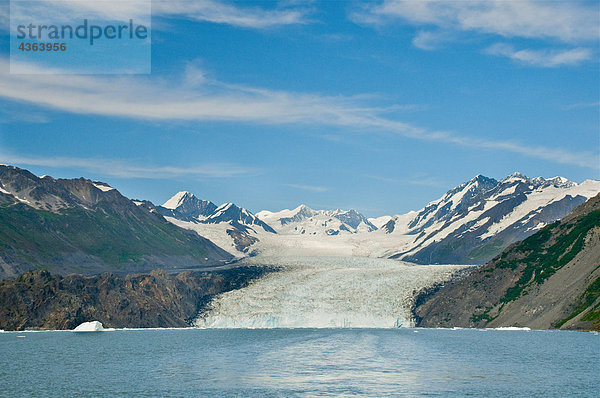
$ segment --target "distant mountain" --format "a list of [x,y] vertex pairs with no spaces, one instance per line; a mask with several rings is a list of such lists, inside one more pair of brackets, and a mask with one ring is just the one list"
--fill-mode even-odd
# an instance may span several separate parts
[[179,192],[162,205],[158,207],[160,213],[166,216],[174,217],[183,220],[183,219],[192,220],[204,219],[214,213],[217,208],[215,204],[209,201],[199,199],[192,194],[186,191]]
[[195,231],[202,236],[207,238],[231,254],[240,257],[248,255],[252,245],[258,241],[258,233],[276,234],[275,230],[246,209],[239,207],[232,203],[227,203],[217,206],[212,202],[200,199],[185,190],[176,194],[161,206],[157,206],[157,211],[164,216],[167,220],[180,227]]
[[214,212],[203,221],[206,223],[215,224],[225,222],[229,222],[240,229],[240,225],[244,227],[258,227],[267,232],[276,233],[271,227],[246,209],[239,207],[232,203],[225,203],[217,208]]
[[596,195],[560,221],[547,226],[526,239],[509,247],[493,260],[461,279],[448,283],[436,290],[421,295],[414,310],[418,326],[431,327],[487,327],[516,326],[540,329],[560,328],[565,329],[591,329],[600,330],[600,195]]
[[329,236],[336,235],[343,233],[355,234],[361,232],[370,232],[378,229],[367,218],[357,211],[353,209],[347,210],[314,210],[304,205],[302,205],[292,210],[285,210],[277,212],[262,211],[257,213],[257,217],[269,224],[279,233],[286,234],[327,235]]
[[95,274],[107,271],[125,273],[150,270],[160,266],[167,269],[179,269],[218,264],[229,261],[232,257],[209,241],[195,234],[177,227],[166,221],[150,202],[132,201],[124,197],[115,189],[104,183],[85,179],[56,179],[46,176],[40,178],[25,170],[10,166],[0,166],[0,279],[18,274],[32,269],[43,268],[56,273],[77,272],[87,274]]
[[499,181],[479,175],[467,182],[449,191],[441,198],[429,204],[420,211],[393,217],[380,228],[388,234],[412,238],[406,246],[389,257],[425,264],[438,263],[459,263],[476,264],[486,262],[510,244],[523,239],[549,224],[563,217],[576,207],[600,191],[600,182],[589,180],[581,184],[575,183],[561,177],[546,179],[539,177],[530,179],[518,172]]
[[259,227],[267,232],[276,233],[271,227],[259,219],[253,214],[247,210],[239,207],[232,203],[226,203],[217,207],[215,204],[209,201],[199,199],[188,191],[183,191],[176,194],[161,206],[157,208],[162,215],[175,218],[181,221],[189,221],[208,224],[228,223],[242,230],[246,231],[248,227]]
[[451,190],[419,211],[413,211],[405,214],[368,219],[356,210],[315,210],[303,205],[291,210],[250,212],[231,203],[216,206],[211,202],[199,199],[188,192],[180,192],[156,210],[178,226],[194,230],[237,257],[242,257],[253,253],[271,255],[317,255],[386,257],[424,264],[443,263],[466,264],[483,264],[512,243],[526,238],[545,226],[559,219],[600,191],[600,182],[589,180],[579,184],[560,177],[546,179],[539,177],[531,179],[517,172],[499,181],[479,175]]

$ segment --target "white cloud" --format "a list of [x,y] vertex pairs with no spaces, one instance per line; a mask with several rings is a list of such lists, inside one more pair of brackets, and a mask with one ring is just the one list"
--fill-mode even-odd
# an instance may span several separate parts
[[154,1],[152,7],[154,15],[163,16],[177,16],[199,21],[205,21],[222,24],[226,24],[246,28],[252,28],[261,29],[286,25],[308,23],[307,17],[308,9],[304,8],[288,8],[268,10],[257,7],[238,7],[228,3],[210,0],[184,1],[179,0],[175,1]]
[[580,103],[570,104],[562,108],[564,110],[580,109],[585,108],[599,108],[600,106],[600,101],[595,101],[597,102],[592,102]]
[[[25,102],[65,112],[146,120],[173,120],[192,121],[215,120],[267,124],[296,125],[300,124],[341,127],[349,131],[368,133],[391,133],[414,139],[448,143],[466,147],[499,150],[560,163],[570,164],[597,169],[598,153],[574,153],[563,150],[504,141],[498,141],[462,136],[445,131],[429,130],[386,116],[388,109],[364,106],[364,102],[369,100],[369,96],[346,97],[278,91],[235,85],[200,78],[194,86],[188,85],[189,75],[178,79],[161,79],[142,76],[116,77],[109,76],[23,75],[0,73],[0,96],[11,100]],[[38,69],[33,65],[20,65],[19,70],[29,69],[34,74]],[[0,57],[0,70],[8,70],[8,62]]]
[[[244,28],[263,29],[296,24],[304,24],[309,22],[307,15],[312,12],[309,7],[292,4],[286,7],[279,7],[272,9],[267,9],[256,6],[238,6],[228,2],[211,0],[76,0],[40,0],[23,2],[24,7],[15,7],[11,12],[12,17],[19,19],[46,21],[51,21],[56,23],[84,19],[94,19],[127,21],[131,19],[148,23],[147,19],[150,14],[150,3],[153,17],[172,17],[230,25]],[[0,21],[7,20],[6,10],[0,8]]]
[[306,185],[292,184],[286,184],[286,186],[291,187],[297,189],[313,192],[320,193],[325,192],[329,190],[327,187],[317,186]]
[[425,50],[434,50],[438,48],[440,44],[451,40],[449,32],[445,32],[441,31],[437,32],[431,31],[419,31],[415,37],[413,38],[412,43],[415,47]]
[[597,4],[574,1],[557,1],[523,0],[515,1],[495,0],[447,1],[433,0],[385,0],[378,4],[368,6],[360,12],[355,12],[351,16],[356,22],[370,24],[384,24],[397,19],[401,19],[416,25],[429,25],[443,28],[494,34],[506,37],[542,38],[554,38],[566,42],[574,42],[584,40],[597,40],[599,23]]
[[0,153],[0,163],[6,164],[51,167],[56,168],[75,168],[102,175],[123,178],[135,178],[166,179],[185,176],[204,178],[226,178],[259,174],[261,170],[255,168],[226,163],[219,163],[203,164],[190,167],[162,166],[151,166],[138,164],[115,159],[95,158],[60,157],[44,157],[24,156],[5,153]]
[[493,55],[503,56],[524,64],[541,67],[547,67],[570,66],[579,64],[584,61],[588,60],[592,58],[592,53],[589,49],[583,48],[577,48],[565,50],[533,50],[529,49],[517,50],[511,45],[498,43],[488,48],[486,52]]
[[132,18],[138,22],[149,23],[149,19],[152,1],[148,0],[40,0],[33,1],[25,0],[11,0],[10,17],[20,21],[38,23],[63,23],[90,19],[128,21]]

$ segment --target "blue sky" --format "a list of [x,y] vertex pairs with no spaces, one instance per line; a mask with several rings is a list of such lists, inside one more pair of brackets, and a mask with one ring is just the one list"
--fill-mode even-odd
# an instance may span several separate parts
[[[354,208],[369,216],[400,213],[419,208],[451,188],[479,174],[499,179],[517,170],[532,177],[561,175],[577,182],[600,178],[599,62],[598,2],[521,2],[437,2],[433,1],[319,2],[281,1],[257,2],[177,1],[152,3],[152,73],[148,75],[46,75],[8,73],[9,44],[6,1],[0,15],[5,27],[0,36],[0,162],[17,165],[33,172],[68,178],[84,176],[110,183],[128,197],[149,199],[159,205],[181,189],[218,203],[232,201],[251,210],[294,208],[302,202],[314,208]],[[111,11],[128,19],[136,11],[120,2]],[[40,10],[47,14],[49,3],[39,3]]]

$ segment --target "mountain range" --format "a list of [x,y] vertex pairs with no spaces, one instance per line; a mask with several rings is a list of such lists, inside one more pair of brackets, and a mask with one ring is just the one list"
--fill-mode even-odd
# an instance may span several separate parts
[[545,179],[540,177],[530,178],[516,172],[508,177],[498,180],[479,175],[453,189],[420,210],[398,215],[368,219],[356,210],[314,210],[304,205],[276,212],[262,211],[255,214],[230,203],[219,206],[197,198],[188,192],[181,192],[157,208],[159,212],[176,225],[196,231],[237,257],[253,254],[277,255],[282,254],[384,257],[424,264],[444,263],[465,264],[484,264],[510,244],[528,237],[545,226],[565,216],[576,207],[600,192],[600,181],[589,180],[579,184],[560,177]]
[[369,219],[356,210],[314,210],[302,204],[292,210],[252,212],[232,203],[217,205],[185,191],[178,193],[159,207],[146,200],[130,200],[106,183],[84,179],[57,179],[47,176],[38,177],[27,171],[11,166],[0,166],[0,279],[32,269],[43,268],[62,274],[73,272],[92,274],[108,271],[122,273],[147,271],[157,267],[175,270],[217,265],[250,255],[310,255],[375,257],[400,259],[423,264],[443,263],[466,264],[483,264],[514,242],[521,240],[566,215],[576,207],[600,192],[600,182],[591,180],[578,184],[563,178],[530,178],[517,173],[500,180],[479,176],[460,185],[418,211]]

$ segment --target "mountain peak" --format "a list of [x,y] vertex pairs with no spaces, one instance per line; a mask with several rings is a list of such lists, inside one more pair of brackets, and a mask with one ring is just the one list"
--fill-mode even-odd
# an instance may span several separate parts
[[518,172],[516,172],[502,179],[500,182],[503,183],[521,182],[528,183],[532,185],[537,188],[542,187],[554,186],[560,188],[568,188],[573,187],[579,185],[571,181],[564,177],[558,176],[552,178],[546,179],[542,177],[530,178],[523,174]]
[[485,176],[481,174],[479,174],[472,178],[470,182],[479,182],[483,183],[492,182],[496,182],[496,180],[492,178]]
[[208,216],[214,212],[217,207],[216,205],[209,201],[201,200],[191,193],[187,191],[180,191],[161,206],[158,207],[159,212],[164,216],[181,217],[188,219],[195,219]]
[[570,187],[578,185],[577,183],[571,181],[564,177],[561,176],[558,176],[545,180],[546,182],[554,185],[558,187]]
[[168,200],[161,206],[168,209],[175,209],[181,205],[185,199],[194,197],[194,195],[187,191],[180,191]]
[[530,180],[527,176],[519,172],[515,172],[499,181],[505,183],[505,182],[520,181],[525,181],[525,182]]

